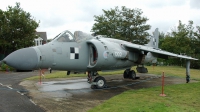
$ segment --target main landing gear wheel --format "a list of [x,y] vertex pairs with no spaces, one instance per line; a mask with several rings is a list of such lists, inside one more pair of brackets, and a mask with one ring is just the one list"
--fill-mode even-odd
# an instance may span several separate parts
[[96,85],[95,85],[97,89],[101,89],[105,87],[106,85],[106,81],[104,77],[100,76],[99,76],[95,78],[94,82],[96,82]]
[[133,70],[129,71],[128,75],[129,73],[129,78],[133,80],[137,79],[136,78],[136,74],[134,70]]
[[136,74],[134,70],[133,70],[128,69],[124,71],[123,77],[126,79],[128,78],[134,80],[136,79]]
[[125,69],[123,76],[125,78],[129,78],[129,75],[126,71]]

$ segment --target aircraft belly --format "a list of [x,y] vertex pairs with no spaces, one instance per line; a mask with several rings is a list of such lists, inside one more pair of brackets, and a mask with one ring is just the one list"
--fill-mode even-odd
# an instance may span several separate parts
[[[109,67],[110,70],[115,69],[127,68],[131,68],[129,67],[134,66],[134,63],[128,60],[118,60],[117,63],[116,63],[113,65]],[[108,68],[107,68],[107,69],[108,69]]]

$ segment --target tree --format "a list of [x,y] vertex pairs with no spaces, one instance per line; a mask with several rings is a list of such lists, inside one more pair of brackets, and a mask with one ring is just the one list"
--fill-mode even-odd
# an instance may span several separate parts
[[142,13],[141,9],[132,9],[126,8],[124,5],[123,7],[122,5],[121,10],[117,7],[116,6],[113,10],[112,8],[109,10],[103,10],[104,14],[99,16],[94,16],[96,22],[94,24],[91,31],[98,35],[105,35],[111,38],[115,38],[124,40],[138,44],[147,44],[149,40],[145,37],[149,36],[149,33],[146,31],[149,30],[151,26],[146,24],[147,20],[149,20],[145,17],[142,17]]
[[191,46],[193,47],[194,51],[194,53],[195,55],[200,54],[200,26],[196,26],[196,30],[197,29],[194,33],[194,38],[193,36]]
[[[179,25],[170,31],[172,32],[165,35],[164,41],[163,39],[160,48],[161,46],[161,49],[169,51],[175,53],[183,55],[186,55],[198,58],[198,54],[200,54],[199,50],[200,42],[198,39],[198,32],[194,32],[193,21],[190,20],[188,23],[188,25],[184,24],[179,20]],[[171,59],[167,61],[171,64],[180,65],[185,65],[185,60],[175,59]],[[198,61],[199,64],[196,64],[197,61],[195,61],[195,65],[193,60],[190,67],[197,68],[197,65],[199,66],[200,64]]]
[[164,42],[162,43],[161,47],[163,50],[167,50],[171,52],[177,53],[178,54],[183,53],[189,55],[193,53],[193,51],[190,45],[191,40],[193,33],[192,23],[191,24],[189,20],[189,25],[182,24],[181,20],[180,22],[179,20],[179,25],[173,29],[172,28],[172,32],[165,36]]
[[159,45],[157,46],[161,46],[165,38],[165,34],[166,33],[163,32],[159,33]]
[[[192,56],[197,58],[200,59],[200,26],[196,26],[196,31],[194,31],[194,36],[191,40],[191,46],[194,51],[193,55]],[[191,65],[193,69],[194,68],[200,68],[200,61],[192,61]]]
[[0,10],[0,49],[3,51],[0,51],[1,52],[4,54],[7,54],[18,49],[26,47],[33,46],[34,44],[34,39],[38,37],[35,34],[37,26],[38,28],[39,22],[37,23],[31,15],[32,14],[28,13],[25,11],[20,7],[20,3],[16,3],[16,6],[12,7],[13,6],[8,6],[7,11],[4,11]]

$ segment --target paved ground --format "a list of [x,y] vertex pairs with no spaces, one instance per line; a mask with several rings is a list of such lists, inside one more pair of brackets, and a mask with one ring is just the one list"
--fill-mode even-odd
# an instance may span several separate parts
[[[29,89],[29,96],[31,96],[33,100],[36,104],[41,106],[45,111],[50,112],[64,112],[62,111],[69,112],[84,112],[102,103],[106,100],[125,91],[133,89],[135,90],[143,88],[147,88],[157,86],[161,86],[161,78],[162,77],[149,74],[140,74],[140,79],[136,80],[123,79],[122,75],[106,76],[105,77],[107,81],[108,85],[108,88],[101,90],[94,90],[90,89],[90,85],[87,83],[85,78],[58,79],[48,80],[44,79],[41,85],[36,81],[24,81],[19,85],[23,85],[28,91]],[[185,83],[185,79],[181,78],[171,77],[165,77],[165,84],[174,84]]]
[[29,96],[27,96],[27,90],[23,87],[18,84],[22,81],[22,79],[32,76],[37,75],[37,72],[10,72],[8,73],[4,72],[0,72],[0,112],[44,112],[44,109],[40,108],[39,106],[34,104]]

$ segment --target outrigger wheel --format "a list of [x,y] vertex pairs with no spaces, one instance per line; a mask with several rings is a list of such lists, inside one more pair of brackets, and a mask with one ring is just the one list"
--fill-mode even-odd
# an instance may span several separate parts
[[104,77],[100,76],[99,76],[95,78],[94,81],[96,84],[91,86],[92,89],[97,88],[97,89],[101,89],[105,87],[106,85],[106,81]]

